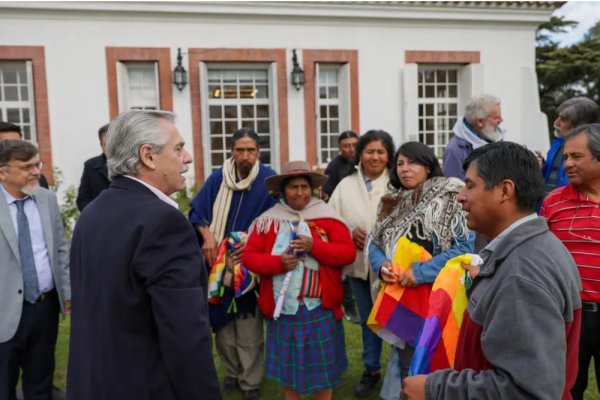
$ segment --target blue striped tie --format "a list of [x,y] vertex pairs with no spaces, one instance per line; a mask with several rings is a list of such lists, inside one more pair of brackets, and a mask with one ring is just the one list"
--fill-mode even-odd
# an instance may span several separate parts
[[17,208],[18,241],[24,285],[24,297],[26,301],[34,304],[39,296],[39,286],[32,245],[28,220],[24,210],[24,202],[29,199],[27,198],[15,201]]

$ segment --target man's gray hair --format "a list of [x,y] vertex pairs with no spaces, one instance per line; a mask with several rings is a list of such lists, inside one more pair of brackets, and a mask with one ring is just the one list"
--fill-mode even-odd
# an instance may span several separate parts
[[110,124],[108,129],[107,156],[107,166],[110,179],[123,175],[138,175],[137,169],[140,158],[139,149],[145,144],[151,145],[153,152],[160,152],[168,140],[168,136],[160,124],[161,119],[174,123],[175,115],[170,112],[163,111],[129,110],[118,115]]
[[592,100],[586,97],[576,97],[565,101],[558,106],[556,110],[556,114],[562,114],[570,123],[573,129],[584,124],[591,124],[597,122],[600,112],[600,107]]
[[488,117],[490,110],[493,106],[498,106],[501,104],[500,99],[494,96],[486,94],[482,94],[471,99],[467,105],[465,109],[464,116],[466,120],[469,124],[474,124],[477,119],[484,119]]
[[564,140],[566,141],[581,134],[587,134],[588,140],[588,148],[595,159],[600,161],[600,123],[593,123],[591,124],[587,124],[581,125],[565,135]]

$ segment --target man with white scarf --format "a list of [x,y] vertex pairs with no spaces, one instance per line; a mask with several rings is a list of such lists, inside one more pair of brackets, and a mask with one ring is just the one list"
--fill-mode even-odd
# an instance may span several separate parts
[[464,116],[459,117],[453,128],[453,137],[448,143],[443,155],[443,172],[446,177],[455,177],[463,180],[465,179],[463,167],[463,163],[472,151],[489,143],[497,142],[503,140],[505,135],[505,131],[500,125],[503,120],[501,114],[500,99],[491,95],[483,94],[472,99],[466,106]]
[[[189,220],[200,235],[202,243],[202,251],[209,268],[215,260],[219,244],[228,233],[235,231],[247,231],[253,220],[276,203],[269,193],[264,183],[265,179],[276,174],[272,169],[259,162],[259,137],[252,129],[242,128],[233,133],[231,156],[222,167],[211,174],[199,192],[191,202]],[[263,319],[258,309],[256,291],[252,291],[236,299],[233,305],[233,293],[225,291],[221,304],[209,304],[211,324],[215,333],[215,341],[218,353],[226,369],[227,376],[222,387],[223,394],[231,393],[239,387],[244,393],[244,400],[260,400],[259,390],[264,371],[264,344]],[[241,247],[234,254],[234,262],[241,261]]]

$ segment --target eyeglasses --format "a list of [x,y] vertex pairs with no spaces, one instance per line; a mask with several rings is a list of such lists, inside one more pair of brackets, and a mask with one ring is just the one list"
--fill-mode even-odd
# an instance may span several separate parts
[[43,165],[43,162],[39,161],[39,162],[32,163],[21,165],[16,165],[6,164],[3,166],[10,167],[14,167],[19,169],[25,172],[33,172],[36,168],[38,171],[42,169]]
[[569,224],[568,234],[569,234],[577,238],[589,241],[596,243],[600,243],[600,241],[594,239],[590,236],[584,235],[580,235],[572,231],[573,227],[573,223],[576,218],[577,218],[581,204],[581,202],[579,202],[575,211],[571,219],[570,226]]

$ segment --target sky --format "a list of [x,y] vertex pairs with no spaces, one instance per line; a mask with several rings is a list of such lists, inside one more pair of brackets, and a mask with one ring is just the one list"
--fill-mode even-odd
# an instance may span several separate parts
[[564,16],[566,20],[573,20],[579,22],[579,25],[574,29],[569,30],[571,31],[555,36],[559,41],[561,46],[568,46],[582,39],[583,36],[588,30],[592,26],[600,19],[600,1],[569,1],[553,13],[554,16]]

